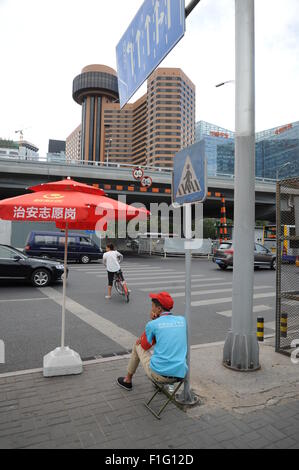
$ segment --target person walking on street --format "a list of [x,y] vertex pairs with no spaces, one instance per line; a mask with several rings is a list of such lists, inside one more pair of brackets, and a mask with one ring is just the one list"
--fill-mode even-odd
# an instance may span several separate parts
[[106,299],[111,299],[111,295],[114,277],[115,273],[119,274],[122,281],[125,285],[125,281],[121,269],[120,264],[123,259],[123,255],[117,251],[112,243],[111,244],[107,244],[106,248],[106,252],[103,256],[103,263],[107,270],[108,278],[108,295],[105,296]]
[[[168,292],[161,292],[157,294],[150,294],[149,296],[152,300],[152,306],[150,314],[151,321],[147,323],[144,333],[137,340],[133,347],[127,370],[127,376],[117,378],[117,384],[128,391],[132,390],[132,378],[136,371],[140,362],[149,378],[161,383],[167,383],[174,382],[185,377],[188,369],[186,360],[187,350],[187,330],[186,321],[184,316],[174,316],[171,312],[174,302],[171,296]],[[154,345],[154,352],[152,355],[149,350]]]

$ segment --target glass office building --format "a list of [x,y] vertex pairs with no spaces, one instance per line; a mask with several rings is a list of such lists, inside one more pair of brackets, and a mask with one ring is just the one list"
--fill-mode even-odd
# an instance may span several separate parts
[[[298,176],[299,172],[299,121],[293,123],[256,133],[256,177],[272,179]],[[234,175],[234,132],[209,123],[201,121],[196,124],[196,141],[205,140],[209,176],[224,175]]]
[[277,175],[280,179],[299,175],[299,121],[279,127],[256,133],[256,176],[266,178],[276,179]]
[[207,160],[207,164],[208,176],[213,176],[218,174],[229,175],[234,175],[234,132],[204,121],[199,121],[196,125],[195,134],[196,138],[196,142],[204,140]]

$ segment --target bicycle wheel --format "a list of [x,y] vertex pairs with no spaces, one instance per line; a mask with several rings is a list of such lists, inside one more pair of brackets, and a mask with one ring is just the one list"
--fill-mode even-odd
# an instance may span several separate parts
[[123,285],[123,289],[127,304],[129,301],[129,293],[128,289],[126,285]]
[[114,284],[116,290],[120,295],[124,295],[124,290],[121,282],[120,279],[115,279]]

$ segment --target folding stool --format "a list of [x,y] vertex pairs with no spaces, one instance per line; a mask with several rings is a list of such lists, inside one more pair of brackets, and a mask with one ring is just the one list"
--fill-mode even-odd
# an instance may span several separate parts
[[[177,406],[177,402],[175,400],[175,396],[177,392],[183,383],[184,382],[184,378],[178,378],[174,381],[172,378],[169,382],[159,382],[155,380],[151,379],[154,385],[157,389],[151,397],[148,402],[145,403],[145,405],[157,419],[161,419],[161,417],[160,416],[162,412],[166,407],[170,401],[174,402]],[[158,412],[155,412],[153,408],[149,405],[155,397],[159,392],[163,392],[167,397],[167,399]],[[165,389],[164,385],[175,385],[173,384],[177,384],[174,388],[173,392],[169,392]]]

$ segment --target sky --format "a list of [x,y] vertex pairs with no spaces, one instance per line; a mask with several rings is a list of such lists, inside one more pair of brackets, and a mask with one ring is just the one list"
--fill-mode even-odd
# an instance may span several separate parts
[[[91,64],[104,64],[116,69],[115,47],[142,4],[144,0],[0,0],[0,33],[1,55],[0,84],[0,137],[18,140],[19,136],[15,131],[24,128],[24,138],[39,147],[41,156],[46,156],[49,139],[64,140],[81,123],[81,107],[72,100],[72,82],[85,66]],[[235,129],[234,82],[218,88],[214,87],[217,83],[235,79],[235,49],[234,18],[235,0],[202,0],[186,20],[186,34],[159,66],[164,67],[180,67],[196,86],[196,121],[204,120],[231,130]],[[256,132],[299,120],[299,0],[255,0],[256,102]],[[133,102],[146,92],[145,83],[129,102]]]

